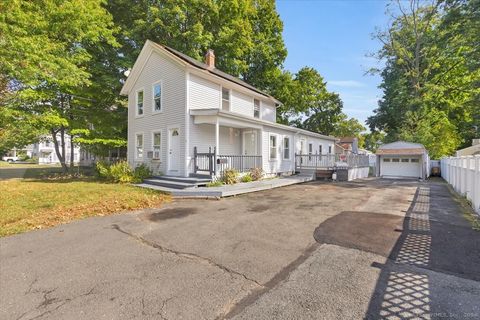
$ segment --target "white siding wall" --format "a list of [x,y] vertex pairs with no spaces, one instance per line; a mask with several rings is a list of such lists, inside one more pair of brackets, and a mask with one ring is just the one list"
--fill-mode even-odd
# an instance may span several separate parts
[[276,109],[274,104],[269,102],[262,101],[261,104],[261,119],[262,119],[267,121],[276,122]]
[[220,108],[221,90],[220,85],[214,83],[208,80],[199,77],[195,75],[191,74],[189,81],[189,109],[205,109]]
[[313,145],[313,154],[318,154],[319,152],[319,146],[322,145],[322,154],[328,154],[329,148],[330,146],[332,150],[332,155],[334,152],[334,145],[333,141],[313,137],[300,134],[297,138],[296,149],[296,153],[300,154],[301,153],[299,141],[304,140],[305,142],[305,147],[304,154],[308,154],[309,150],[309,144],[312,143]]
[[[294,133],[289,131],[271,127],[266,127],[265,125],[262,135],[262,153],[263,169],[265,172],[270,174],[283,172],[288,173],[294,172],[295,168],[294,150]],[[277,160],[270,160],[270,135],[275,135],[277,138]],[[283,145],[283,137],[290,137],[290,160],[283,159],[283,154],[284,150]]]
[[[128,126],[128,150],[127,157],[129,162],[134,166],[144,162],[148,164],[157,174],[160,171],[167,174],[168,126],[177,126],[180,130],[180,153],[179,157],[182,162],[179,166],[180,170],[179,175],[185,175],[184,165],[185,149],[185,72],[182,67],[176,64],[169,59],[154,51],[147,62],[129,95]],[[162,80],[162,113],[152,114],[153,101],[152,85],[156,82]],[[159,131],[162,133],[161,150],[161,160],[151,160],[147,159],[147,152],[153,150],[152,146],[153,142],[152,132]],[[135,159],[135,133],[144,133],[144,155],[143,160]],[[140,117],[136,117],[136,92],[140,89],[144,89],[144,115]]]
[[239,92],[232,89],[231,94],[231,106],[230,111],[236,113],[237,113],[248,116],[253,117],[253,97]]
[[[193,172],[193,161],[194,147],[197,147],[197,152],[208,152],[210,146],[212,151],[212,153],[215,146],[215,126],[210,124],[193,124],[193,117],[191,117],[190,124],[190,151],[189,149],[190,156],[188,160],[188,165],[190,172]],[[225,155],[241,155],[242,149],[242,129],[220,126],[219,131],[219,153]]]

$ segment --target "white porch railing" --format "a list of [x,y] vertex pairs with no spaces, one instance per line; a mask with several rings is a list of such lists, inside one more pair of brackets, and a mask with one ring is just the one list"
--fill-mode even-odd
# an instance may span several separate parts
[[464,196],[471,202],[474,209],[480,215],[480,155],[473,156],[451,157],[441,159],[441,177],[451,184],[455,191]]

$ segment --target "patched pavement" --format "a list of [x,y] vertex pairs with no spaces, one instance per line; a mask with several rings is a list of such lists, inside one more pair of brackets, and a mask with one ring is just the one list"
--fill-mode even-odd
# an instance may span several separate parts
[[164,208],[114,216],[92,218],[53,228],[0,239],[0,319],[218,319],[227,318],[250,319],[341,319],[418,318],[423,319],[480,318],[480,233],[473,230],[461,214],[467,210],[457,198],[452,196],[446,184],[436,181],[426,183],[390,180],[366,180],[353,183],[309,183],[219,200],[179,200]]

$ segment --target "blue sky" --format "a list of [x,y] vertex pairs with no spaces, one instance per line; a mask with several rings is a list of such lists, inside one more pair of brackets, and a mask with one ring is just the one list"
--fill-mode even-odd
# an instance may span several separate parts
[[316,68],[327,82],[328,90],[339,93],[344,104],[344,112],[350,117],[355,117],[363,123],[376,107],[377,101],[381,96],[381,91],[377,87],[381,80],[379,76],[364,75],[366,70],[373,66],[379,66],[375,59],[366,57],[367,53],[376,51],[381,45],[377,41],[371,39],[371,34],[375,31],[375,27],[384,28],[388,21],[385,11],[387,2],[380,0],[333,1],[319,0],[315,1],[283,0],[277,0],[277,9],[284,24],[284,39],[288,52],[284,67],[294,73],[304,66],[308,66]]

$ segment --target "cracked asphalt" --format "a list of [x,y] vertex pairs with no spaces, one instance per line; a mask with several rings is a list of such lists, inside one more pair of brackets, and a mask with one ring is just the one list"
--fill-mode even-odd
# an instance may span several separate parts
[[438,180],[426,182],[370,179],[351,183],[308,183],[218,200],[178,200],[162,208],[104,217],[91,218],[46,230],[40,230],[0,239],[0,319],[351,319],[448,319],[480,319],[480,233],[473,230],[461,214],[469,210],[461,200],[451,194],[446,184]]

